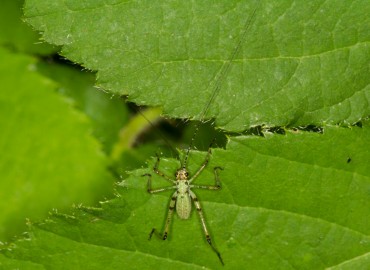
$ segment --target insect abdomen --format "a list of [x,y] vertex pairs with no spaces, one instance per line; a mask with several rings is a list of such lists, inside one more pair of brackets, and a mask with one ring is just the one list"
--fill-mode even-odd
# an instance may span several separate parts
[[182,193],[180,193],[177,198],[176,207],[176,211],[180,219],[187,219],[190,217],[191,209],[191,199],[188,193],[180,194]]
[[186,181],[178,181],[178,191],[176,203],[176,211],[180,219],[187,219],[190,217],[191,209],[191,199],[189,193],[189,185],[188,181],[184,180]]

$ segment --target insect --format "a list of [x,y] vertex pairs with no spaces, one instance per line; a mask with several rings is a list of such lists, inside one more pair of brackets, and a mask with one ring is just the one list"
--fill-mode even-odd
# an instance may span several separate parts
[[199,123],[201,123],[214,99],[221,88],[221,81],[230,69],[232,62],[238,53],[245,38],[249,27],[258,7],[256,7],[250,17],[246,20],[241,37],[235,47],[229,60],[223,64],[215,80],[214,89],[210,97],[200,115],[200,122],[197,124],[189,146],[187,149],[184,159],[181,163],[180,168],[176,171],[174,179],[166,175],[159,170],[160,157],[157,155],[156,163],[153,168],[153,172],[172,184],[172,186],[170,186],[154,189],[152,187],[152,175],[149,173],[142,175],[148,177],[147,186],[147,191],[152,194],[170,190],[175,190],[171,197],[163,233],[161,235],[154,227],[149,234],[149,241],[154,233],[165,241],[167,239],[170,225],[172,221],[173,213],[176,209],[177,214],[180,219],[189,219],[193,203],[198,213],[206,240],[212,249],[217,255],[221,263],[224,264],[223,260],[220,253],[213,244],[207,227],[202,208],[198,199],[192,189],[196,189],[217,190],[221,189],[221,183],[218,172],[224,168],[217,166],[214,169],[215,185],[194,185],[193,183],[207,166],[211,153],[212,142],[210,145],[205,159],[197,171],[191,177],[187,169],[187,163],[190,151],[199,128]]
[[[189,174],[186,167],[186,162],[176,171],[174,180],[167,176],[158,169],[160,160],[158,155],[153,171],[174,185],[156,189],[152,189],[151,182],[151,174],[144,174],[144,176],[148,176],[147,189],[151,194],[173,189],[177,190],[172,194],[167,216],[164,231],[162,235],[158,234],[163,240],[167,239],[170,224],[171,224],[173,213],[175,209],[180,219],[187,219],[190,217],[192,201],[193,201],[199,215],[206,240],[219,258],[222,264],[224,264],[221,255],[212,242],[206,224],[202,209],[197,197],[191,189],[198,189],[219,190],[221,186],[220,180],[218,175],[218,171],[223,169],[220,167],[214,167],[215,181],[215,185],[193,185],[192,183],[200,174],[204,169],[208,163],[211,152],[209,147],[205,161],[203,163],[194,175],[189,180]],[[157,231],[153,228],[148,238],[151,239],[152,235]]]

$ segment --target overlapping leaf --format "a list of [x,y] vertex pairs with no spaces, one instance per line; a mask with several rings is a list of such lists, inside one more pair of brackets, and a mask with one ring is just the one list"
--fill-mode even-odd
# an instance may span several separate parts
[[0,79],[2,87],[0,94],[0,147],[1,151],[0,160],[0,235],[1,239],[8,238],[24,230],[25,218],[38,218],[45,217],[47,212],[54,207],[63,208],[78,202],[92,203],[111,189],[113,180],[106,170],[107,161],[97,143],[90,134],[91,127],[86,117],[76,112],[64,98],[56,92],[57,86],[52,81],[38,73],[35,59],[28,56],[10,53],[6,50],[0,48]]
[[[42,33],[48,42],[63,46],[63,55],[70,59],[98,72],[98,83],[114,93],[129,95],[130,99],[138,103],[163,106],[165,114],[175,117],[186,118],[199,117],[216,86],[220,86],[219,93],[209,110],[208,117],[217,117],[218,125],[228,130],[237,131],[256,125],[301,125],[344,122],[353,124],[369,114],[369,58],[370,20],[368,15],[370,7],[367,0],[354,1],[320,0],[307,2],[301,1],[199,1],[195,2],[181,1],[124,1],[116,0],[106,1],[27,0],[25,9],[27,21]],[[241,52],[235,56],[229,74],[222,73],[238,43],[241,39]],[[251,19],[248,30],[245,23]],[[245,29],[247,38],[242,38]]]
[[32,31],[31,27],[25,23],[22,19],[22,7],[25,0],[1,0],[0,17],[0,45],[7,47],[12,50],[21,52],[30,53],[34,53],[44,55],[46,55],[57,51],[57,48],[45,43],[40,40],[40,35],[36,32]]
[[[204,239],[196,211],[194,211],[190,220],[184,221],[175,217],[168,241],[154,238],[148,242],[148,234],[153,227],[161,228],[165,219],[170,193],[151,195],[146,192],[146,178],[141,175],[151,169],[141,169],[121,183],[120,193],[122,197],[102,204],[102,208],[78,208],[68,215],[54,214],[48,221],[31,226],[30,241],[25,240],[17,242],[13,251],[2,251],[8,259],[31,262],[52,269],[73,268],[77,266],[93,269],[151,269],[155,268],[168,269],[175,267],[181,269],[239,269],[242,265],[252,269],[322,269],[352,262],[360,269],[366,269],[366,256],[370,249],[369,222],[368,218],[369,204],[370,172],[369,168],[370,154],[363,146],[370,136],[369,128],[346,129],[335,127],[326,127],[323,134],[302,132],[289,132],[285,135],[269,135],[264,138],[240,137],[232,139],[226,150],[214,150],[207,170],[197,179],[197,183],[214,183],[212,166],[224,166],[221,176],[223,189],[219,191],[196,191],[204,210],[209,228],[215,244],[221,252],[225,262],[223,267]],[[205,158],[203,154],[195,152],[190,155],[189,169],[193,174]],[[160,167],[170,177],[179,165],[177,161],[162,159]],[[166,186],[168,182],[153,176],[154,186]]]

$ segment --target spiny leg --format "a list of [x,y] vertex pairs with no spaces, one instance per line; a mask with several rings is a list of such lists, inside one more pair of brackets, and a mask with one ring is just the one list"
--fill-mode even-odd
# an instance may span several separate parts
[[148,176],[147,189],[148,192],[151,193],[151,194],[160,192],[172,189],[176,189],[178,187],[174,186],[166,187],[156,189],[152,189],[151,184],[151,174],[147,173],[142,175],[143,176]]
[[160,159],[157,153],[156,155],[157,159],[155,164],[153,168],[153,171],[158,175],[162,177],[168,181],[174,184],[176,184],[176,181],[173,180],[160,171],[158,170]]
[[168,235],[169,227],[171,223],[174,210],[176,202],[177,196],[178,196],[178,192],[177,191],[173,193],[170,203],[166,220],[166,222],[163,234],[158,233],[156,229],[154,227],[152,230],[149,235],[149,241],[154,233],[158,236],[157,237],[164,239],[162,240],[166,240]]
[[212,243],[211,238],[208,232],[208,230],[206,226],[205,220],[202,209],[198,200],[195,194],[190,190],[189,193],[193,201],[199,215],[204,233],[207,241],[213,250],[217,255],[222,265],[224,265],[220,252],[218,251]]
[[194,179],[196,179],[200,173],[204,170],[207,165],[209,161],[209,157],[211,153],[211,147],[213,144],[215,140],[214,138],[210,144],[208,150],[205,160],[201,166],[198,170],[189,181],[190,184]]
[[191,188],[205,189],[212,190],[217,190],[221,189],[221,184],[217,170],[223,170],[223,168],[221,167],[216,167],[214,168],[215,180],[215,185],[190,185]]

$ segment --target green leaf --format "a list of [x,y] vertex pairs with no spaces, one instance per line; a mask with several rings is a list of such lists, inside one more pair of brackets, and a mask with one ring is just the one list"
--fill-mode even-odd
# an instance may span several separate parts
[[42,269],[41,270],[45,269],[43,266],[30,262],[15,260],[10,259],[0,254],[0,267],[3,269],[19,269],[38,270]]
[[24,223],[26,218],[37,219],[42,219],[51,208],[68,208],[73,203],[93,203],[111,190],[114,179],[105,171],[108,161],[100,149],[100,144],[90,135],[91,124],[85,116],[73,109],[66,99],[56,92],[57,85],[49,79],[37,73],[37,63],[35,59],[19,54],[14,54],[0,48],[0,80],[2,84],[2,90],[0,94],[0,147],[1,151],[0,160],[0,239],[9,238],[25,229]]
[[[113,93],[128,95],[136,103],[162,106],[166,115],[182,118],[202,118],[202,112],[216,85],[221,87],[206,116],[217,118],[217,125],[230,131],[240,131],[256,125],[279,126],[293,126],[329,123],[353,123],[370,114],[369,100],[370,94],[369,82],[370,38],[370,6],[367,0],[342,1],[338,0],[296,1],[199,1],[195,2],[181,1],[126,1],[26,0],[25,12],[27,21],[42,33],[47,42],[63,46],[62,55],[90,69],[98,71],[98,84]],[[224,75],[222,67],[227,64],[240,39],[241,51],[234,59],[229,73]],[[250,28],[246,29],[245,24],[251,18]],[[247,31],[246,38],[242,40],[243,30]]]
[[[2,251],[4,256],[17,262],[22,261],[35,263],[50,269],[69,269],[78,267],[88,269],[239,269],[316,269],[335,268],[352,260],[357,269],[364,269],[368,266],[366,258],[370,250],[370,228],[368,219],[370,206],[370,152],[364,148],[370,136],[370,127],[348,129],[328,126],[324,128],[323,134],[298,131],[287,131],[286,135],[268,134],[264,137],[246,136],[232,138],[226,150],[214,149],[207,168],[194,183],[214,184],[213,166],[221,166],[225,169],[220,173],[222,187],[221,191],[195,190],[204,211],[213,241],[221,253],[225,262],[224,268],[205,240],[196,210],[189,220],[181,220],[175,215],[167,241],[154,238],[148,242],[148,234],[154,226],[160,230],[164,222],[171,193],[167,192],[151,195],[146,192],[147,178],[140,175],[151,171],[154,162],[146,169],[138,170],[120,184],[120,197],[102,204],[100,208],[78,207],[67,215],[55,213],[44,222],[31,225],[29,239],[17,241]],[[179,166],[179,161],[162,158],[159,169],[171,177]],[[189,170],[192,175],[204,160],[204,153],[191,152]],[[168,182],[158,176],[153,175],[154,187],[169,186]]]
[[[286,130],[286,135],[265,133],[265,137],[243,136],[231,138],[226,150],[214,149],[208,167],[194,183],[214,184],[213,167],[218,166],[225,168],[220,174],[223,189],[219,191],[195,190],[203,209],[213,242],[226,261],[223,268],[205,239],[195,210],[189,220],[183,222],[175,214],[167,242],[154,238],[148,242],[148,234],[153,227],[161,230],[166,219],[171,193],[148,194],[145,173],[152,173],[154,188],[169,185],[152,171],[155,160],[150,162],[149,168],[137,170],[121,183],[118,198],[102,203],[101,208],[79,207],[66,214],[53,213],[47,221],[31,224],[28,237],[3,247],[1,261],[15,267],[24,262],[51,269],[175,269],[241,269],[310,269],[339,268],[346,265],[366,269],[370,247],[369,224],[370,192],[370,153],[365,148],[370,137],[369,123],[363,119],[369,115],[369,6],[365,0],[354,1],[322,0],[308,2],[298,1],[165,1],[160,2],[105,0],[80,1],[64,0],[27,0],[25,8],[27,21],[39,31],[48,42],[63,46],[62,55],[97,72],[99,85],[116,95],[128,95],[136,103],[162,106],[166,115],[174,117],[203,119],[205,105],[210,102],[206,117],[216,117],[216,125],[231,131],[240,131],[256,125],[277,126],[294,126],[329,123],[350,124],[361,120],[363,127],[343,128],[325,125],[323,134],[306,132],[298,129]],[[171,178],[181,163],[173,159],[162,158],[159,169]],[[204,153],[191,152],[188,165],[191,175],[204,163]],[[228,61],[240,39],[242,44],[228,71]],[[215,101],[209,97],[216,92]]]
[[143,133],[149,126],[154,124],[161,119],[160,116],[161,110],[157,108],[152,109],[144,110],[139,114],[132,118],[128,124],[120,131],[119,135],[119,139],[112,150],[112,154],[111,156],[113,160],[117,161],[125,151],[129,151],[133,147],[136,142],[138,138],[139,134]]
[[104,149],[107,154],[110,154],[113,144],[115,144],[118,138],[118,134],[121,127],[127,123],[129,117],[129,113],[126,105],[123,100],[112,96],[106,93],[101,90],[97,91],[96,87],[94,87],[95,81],[95,74],[84,72],[72,67],[68,66],[59,65],[55,63],[42,63],[37,66],[39,72],[59,83],[60,87],[58,90],[62,94],[72,99],[75,107],[82,111],[88,116],[92,123],[95,137],[103,144]]
[[342,263],[338,265],[328,268],[328,270],[341,270],[362,269],[366,269],[363,267],[366,267],[370,265],[370,253],[367,253],[352,259],[348,261]]
[[0,19],[0,45],[5,46],[14,50],[22,52],[40,54],[44,55],[49,54],[55,52],[57,48],[46,43],[41,41],[39,34],[33,31],[29,25],[22,21],[22,7],[25,0],[1,0]]

